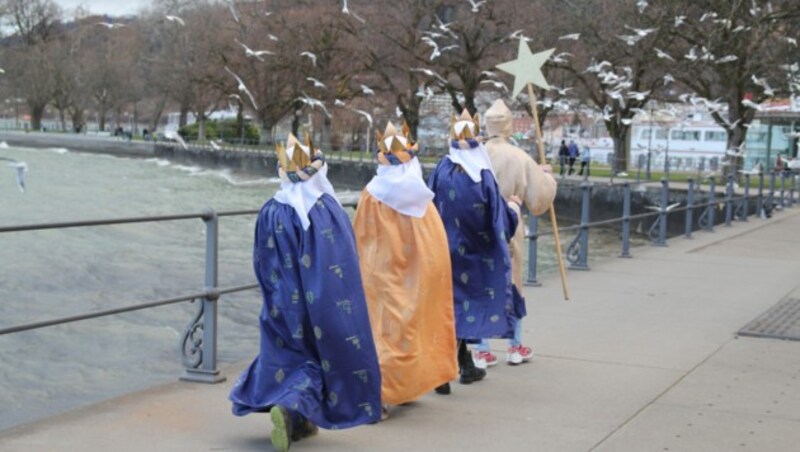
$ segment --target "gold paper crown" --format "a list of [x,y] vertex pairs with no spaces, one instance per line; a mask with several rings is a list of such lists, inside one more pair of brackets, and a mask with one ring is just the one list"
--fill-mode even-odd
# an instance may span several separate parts
[[[304,150],[300,143],[294,135],[290,133],[287,139],[286,148],[279,143],[276,146],[276,151],[281,169],[286,172],[297,172],[310,165],[312,160],[312,156],[315,152],[314,146],[310,137],[306,132],[306,145],[309,150],[309,154]],[[290,158],[286,150],[290,148],[294,149]]]
[[[451,116],[450,135],[451,139],[458,140],[463,140],[474,139],[479,135],[480,129],[480,124],[479,115],[476,113],[472,118],[469,114],[468,110],[464,109],[460,116],[453,115]],[[474,124],[474,132],[468,127],[463,128],[460,133],[457,133],[456,128],[457,122],[467,121]]]
[[[411,160],[418,148],[416,144],[412,145],[409,136],[410,129],[404,120],[401,133],[399,133],[394,125],[389,121],[383,134],[378,130],[376,134],[379,149],[378,156],[379,163],[385,165],[405,163]],[[386,142],[388,138],[392,138],[388,146]]]

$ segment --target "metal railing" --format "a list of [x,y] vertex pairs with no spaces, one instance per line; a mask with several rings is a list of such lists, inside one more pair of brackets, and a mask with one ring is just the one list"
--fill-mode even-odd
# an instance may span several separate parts
[[[216,212],[209,209],[201,213],[138,217],[10,226],[0,226],[0,233],[14,233],[29,231],[201,219],[206,227],[205,273],[203,290],[187,295],[65,317],[0,328],[0,336],[74,322],[185,302],[199,301],[197,310],[180,337],[179,347],[184,368],[181,380],[211,383],[224,381],[217,368],[217,304],[222,295],[256,289],[258,284],[222,288],[218,287],[218,243],[219,217],[257,215],[259,209]],[[567,248],[566,256],[572,270],[589,270],[589,233],[591,228],[621,224],[621,257],[630,258],[631,221],[656,217],[647,233],[653,246],[667,246],[667,216],[685,211],[685,236],[690,239],[694,228],[694,210],[703,209],[697,221],[699,227],[713,232],[717,207],[724,204],[726,226],[731,226],[732,220],[747,221],[750,210],[750,175],[745,175],[744,195],[734,196],[733,176],[728,178],[724,198],[716,199],[715,178],[710,179],[707,203],[694,203],[698,188],[690,178],[684,206],[669,205],[669,181],[661,180],[660,204],[656,211],[631,215],[631,182],[623,183],[622,217],[591,221],[590,207],[593,184],[586,179],[579,187],[582,191],[580,224],[558,228],[560,232],[577,231],[577,235]],[[770,173],[770,190],[764,194],[764,174],[759,174],[755,214],[760,217],[776,208],[792,207],[799,202],[796,196],[796,177],[792,175],[787,200],[786,174],[781,174],[779,197],[775,202],[777,178],[775,173]],[[540,285],[537,279],[538,238],[550,234],[554,231],[538,232],[538,217],[530,215],[529,228],[529,247],[527,285]],[[344,207],[355,207],[355,202],[343,202]]]
[[[750,192],[751,174],[745,174],[743,192],[739,197],[735,195],[735,177],[728,175],[723,198],[718,197],[715,177],[708,178],[707,202],[697,203],[696,198],[699,192],[699,187],[692,178],[687,181],[686,200],[669,205],[670,192],[668,179],[661,180],[659,205],[651,212],[631,215],[631,182],[623,182],[623,199],[621,216],[605,220],[591,221],[590,208],[593,184],[586,178],[579,187],[582,191],[580,223],[571,226],[559,227],[559,233],[578,231],[576,235],[567,247],[565,254],[570,270],[589,270],[589,232],[591,228],[621,224],[621,251],[618,257],[630,259],[631,222],[655,217],[646,234],[652,246],[667,246],[668,216],[683,212],[685,216],[683,236],[690,239],[696,227],[712,233],[717,222],[717,210],[721,205],[724,215],[723,225],[730,227],[735,219],[741,222],[748,221],[752,199]],[[780,172],[780,187],[776,186],[777,173],[771,171],[769,189],[765,194],[764,185],[765,173],[758,174],[758,191],[755,197],[756,208],[754,214],[760,218],[766,218],[774,211],[793,207],[800,202],[797,196],[797,174]],[[539,232],[538,217],[530,215],[528,226],[528,270],[525,284],[529,286],[541,286],[537,276],[538,240],[541,236],[552,235],[553,231]],[[695,222],[694,212],[699,209],[700,213]]]
[[[217,303],[222,295],[256,289],[259,284],[252,284],[222,288],[218,287],[218,244],[219,218],[226,217],[258,214],[260,209],[215,212],[212,208],[199,213],[108,219],[9,226],[0,226],[0,233],[4,233],[128,224],[201,219],[206,227],[205,266],[204,287],[202,291],[182,296],[59,318],[0,328],[0,336],[81,321],[180,303],[199,301],[197,310],[180,337],[179,348],[184,369],[181,380],[211,383],[224,381],[217,367]],[[344,207],[355,207],[353,202],[342,202]]]

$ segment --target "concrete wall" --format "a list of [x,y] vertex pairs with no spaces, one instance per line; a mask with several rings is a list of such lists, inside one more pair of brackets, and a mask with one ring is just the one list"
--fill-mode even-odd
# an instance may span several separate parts
[[10,145],[39,148],[65,148],[82,152],[99,153],[132,157],[153,157],[155,153],[154,144],[149,142],[129,141],[118,138],[93,136],[80,134],[49,133],[33,132],[28,133],[16,131],[0,131],[0,140],[5,141]]
[[[33,147],[62,147],[81,152],[92,152],[133,157],[159,157],[178,163],[192,164],[212,168],[229,168],[237,171],[277,178],[277,159],[273,151],[225,149],[215,150],[209,147],[195,146],[185,149],[173,144],[133,142],[112,138],[54,133],[32,133],[0,131],[0,139],[14,145]],[[376,164],[371,161],[338,161],[335,154],[328,156],[329,171],[328,177],[335,186],[356,190],[363,189],[375,173]],[[623,204],[623,184],[594,183],[592,187],[590,211],[590,221],[597,221],[621,217]],[[581,179],[559,179],[559,189],[555,205],[561,227],[580,222],[582,197]],[[631,214],[654,212],[644,206],[659,206],[661,191],[659,186],[653,185],[642,191],[632,191]],[[668,215],[668,236],[682,235],[685,228],[685,212],[678,212]],[[655,217],[632,221],[632,230],[646,234]],[[668,203],[682,202],[685,206],[687,194],[685,189],[671,188]],[[715,223],[724,223],[724,205],[717,208]],[[695,195],[695,203],[707,202],[707,193],[700,193]],[[697,222],[702,210],[696,209],[694,213],[694,227],[698,230]],[[427,163],[424,167],[425,178],[435,166]],[[755,212],[755,197],[750,204],[750,214]],[[614,224],[610,228],[619,228],[619,224]],[[718,192],[718,198],[724,196]]]

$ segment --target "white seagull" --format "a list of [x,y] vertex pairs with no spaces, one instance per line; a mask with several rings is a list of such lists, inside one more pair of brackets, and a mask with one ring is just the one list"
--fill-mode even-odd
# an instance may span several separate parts
[[187,149],[187,146],[180,134],[173,130],[168,130],[164,132],[164,137],[168,139],[177,141],[181,146],[183,149]]
[[125,27],[125,24],[119,23],[100,22],[95,25],[98,25],[103,26],[109,29],[111,29]]
[[311,61],[312,65],[316,67],[317,57],[314,53],[308,51],[304,51],[299,54],[300,56],[304,56],[308,57]]
[[224,69],[232,75],[236,80],[238,84],[237,89],[241,92],[247,95],[254,109],[258,111],[258,107],[253,96],[239,76],[238,76],[226,66]]
[[353,109],[354,112],[364,117],[368,122],[370,126],[371,128],[373,124],[373,119],[371,115],[367,112],[362,110],[357,109]]
[[323,89],[323,90],[327,89],[326,85],[317,79],[312,77],[307,77],[306,81],[309,81],[313,83],[315,88]]
[[574,34],[569,34],[561,36],[557,39],[562,40],[579,40],[580,36],[580,33],[572,33]]
[[16,177],[17,185],[21,193],[24,193],[25,189],[25,174],[28,170],[28,167],[26,163],[7,158],[1,157],[0,156],[0,160],[7,161],[8,166],[14,169]]
[[375,94],[373,89],[363,84],[360,84],[362,93],[363,93],[368,96],[371,96]]
[[166,15],[165,17],[168,21],[173,22],[175,22],[181,26],[185,26],[185,23],[183,19],[177,16],[171,15]]
[[671,61],[675,61],[676,60],[664,51],[658,48],[653,47],[656,52],[658,58],[663,59],[667,59]]
[[363,23],[367,22],[362,18],[349,10],[347,0],[343,0],[343,4],[342,13],[346,15],[350,15],[356,19]]
[[320,108],[328,118],[332,118],[330,114],[324,103],[318,99],[313,98],[307,95],[304,91],[302,96],[295,99],[313,108]]
[[482,0],[477,2],[473,0],[467,0],[470,4],[472,7],[471,12],[475,13],[479,12],[479,8],[484,4],[486,3],[486,0]]
[[[664,210],[664,212],[668,212],[675,209],[676,208],[682,203],[679,202],[677,203],[671,204],[667,206]],[[655,211],[661,211],[661,206],[652,206],[648,205],[644,207],[646,208]]]
[[430,77],[434,77],[444,83],[448,82],[443,78],[443,77],[434,71],[430,69],[424,68],[411,68],[410,71],[413,72],[419,72],[424,74]]
[[256,58],[260,61],[266,61],[262,57],[262,55],[273,55],[276,53],[266,50],[261,50],[255,51],[250,48],[246,45],[238,40],[239,39],[234,39],[236,43],[240,45],[244,49],[247,56]]

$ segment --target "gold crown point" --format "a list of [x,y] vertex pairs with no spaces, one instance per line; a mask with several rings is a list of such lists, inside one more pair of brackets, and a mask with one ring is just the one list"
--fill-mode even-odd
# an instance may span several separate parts
[[398,133],[396,128],[390,120],[387,124],[385,131],[384,136],[393,136],[398,134],[396,133]]

